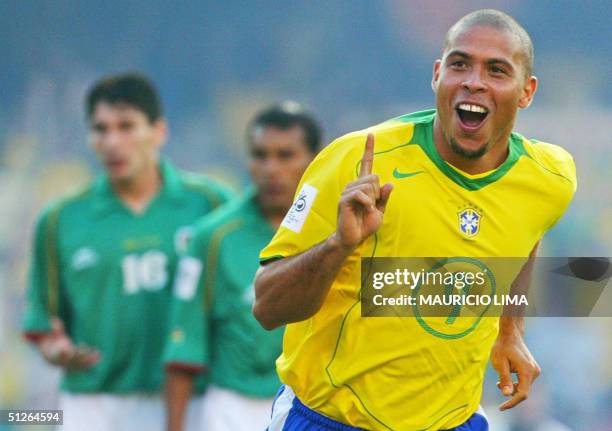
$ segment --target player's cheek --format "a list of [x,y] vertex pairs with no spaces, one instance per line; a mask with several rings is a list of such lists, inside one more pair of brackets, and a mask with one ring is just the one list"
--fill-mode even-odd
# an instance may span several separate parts
[[293,187],[297,187],[298,184],[302,176],[309,164],[304,162],[303,160],[297,160],[292,164],[290,172],[291,172],[291,178],[288,180],[291,181]]

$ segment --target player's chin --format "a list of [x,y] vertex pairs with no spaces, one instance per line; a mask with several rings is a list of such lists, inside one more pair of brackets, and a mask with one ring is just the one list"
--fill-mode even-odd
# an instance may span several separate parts
[[451,147],[454,153],[462,157],[472,159],[476,159],[481,157],[487,152],[488,148],[488,140],[480,139],[476,137],[464,138],[458,137],[460,138],[452,138],[450,143]]
[[115,182],[128,182],[132,179],[133,175],[127,167],[123,167],[125,168],[108,169],[107,172],[110,179]]
[[287,210],[292,206],[293,195],[281,192],[282,191],[270,191],[261,193],[260,199],[262,206],[266,208],[271,211]]

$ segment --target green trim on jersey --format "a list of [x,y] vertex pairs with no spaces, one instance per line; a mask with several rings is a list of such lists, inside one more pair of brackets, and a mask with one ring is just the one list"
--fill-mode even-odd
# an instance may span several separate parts
[[48,299],[47,305],[50,316],[58,316],[59,288],[59,262],[57,246],[57,224],[61,206],[57,206],[49,215],[49,219],[46,228],[45,243],[45,247],[47,255],[47,274],[49,286],[48,289]]
[[262,265],[266,265],[264,264],[277,260],[282,259],[286,256],[280,255],[276,255],[261,259],[260,258],[260,262]]
[[510,137],[508,146],[509,150],[509,154],[506,160],[497,168],[489,174],[483,177],[475,178],[470,178],[463,175],[442,159],[435,146],[433,138],[433,125],[437,110],[433,109],[418,112],[398,117],[389,121],[410,123],[414,123],[415,127],[414,133],[410,142],[404,145],[416,144],[420,146],[429,158],[442,173],[458,185],[467,190],[473,191],[478,190],[500,179],[514,166],[521,156],[528,156],[523,145],[523,137],[518,134],[513,132]]
[[[208,249],[206,264],[206,268],[217,268],[221,242],[225,237],[243,225],[245,223],[241,218],[236,220],[231,220],[226,223],[221,225],[213,232]],[[205,273],[203,288],[205,292],[204,300],[205,302],[204,306],[206,310],[210,312],[213,306],[215,287],[215,283],[216,271],[210,270]]]

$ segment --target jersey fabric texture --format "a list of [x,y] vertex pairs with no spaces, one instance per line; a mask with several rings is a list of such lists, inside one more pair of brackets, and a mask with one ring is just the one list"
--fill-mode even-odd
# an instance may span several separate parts
[[252,315],[254,296],[253,280],[259,265],[258,256],[260,251],[271,239],[274,233],[269,223],[262,214],[255,200],[255,195],[252,188],[242,197],[204,218],[196,227],[186,255],[181,258],[178,275],[174,288],[171,331],[164,358],[168,365],[198,369],[209,368],[211,384],[253,397],[272,398],[280,385],[275,368],[275,362],[282,349],[283,328],[269,332],[263,329]]
[[444,318],[361,318],[360,298],[360,257],[526,257],[545,233],[562,216],[576,189],[575,167],[571,156],[558,146],[527,139],[516,133],[511,134],[508,159],[494,171],[471,176],[445,162],[436,150],[433,140],[434,109],[401,116],[363,131],[352,133],[338,139],[321,152],[303,176],[293,205],[272,241],[259,255],[262,262],[300,253],[328,238],[336,229],[337,207],[343,187],[357,178],[367,133],[375,134],[373,173],[380,177],[380,183],[392,182],[394,186],[380,230],[365,241],[343,264],[320,310],[308,320],[287,325],[281,357],[277,360],[277,368],[282,382],[292,387],[299,399],[311,408],[331,418],[356,427],[379,430],[433,430],[453,428],[465,422],[479,408],[484,374],[491,347],[497,333],[498,319],[485,317],[475,326],[472,319],[458,318],[449,324]]
[[90,369],[82,371],[65,371],[61,388],[70,392],[106,392],[117,393],[158,391],[163,379],[162,351],[167,329],[172,282],[177,260],[176,250],[185,247],[190,225],[202,216],[229,199],[232,193],[228,189],[205,177],[179,171],[163,160],[160,165],[164,185],[142,214],[134,214],[116,196],[107,177],[102,175],[83,191],[48,206],[39,218],[36,228],[23,328],[27,337],[34,338],[50,331],[50,317],[57,316],[63,321],[67,332],[75,344],[85,344],[102,352],[100,362]]

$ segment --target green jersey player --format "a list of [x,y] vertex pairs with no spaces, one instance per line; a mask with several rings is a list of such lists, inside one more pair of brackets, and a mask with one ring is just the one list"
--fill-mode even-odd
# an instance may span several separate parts
[[60,401],[64,410],[64,429],[163,429],[163,409],[159,393],[163,378],[161,355],[167,327],[173,275],[176,265],[176,250],[185,246],[190,224],[227,200],[231,194],[228,189],[204,177],[181,172],[159,157],[159,149],[166,139],[167,130],[156,90],[146,78],[135,74],[106,77],[90,90],[86,103],[92,145],[106,172],[81,191],[51,204],[42,213],[36,227],[24,328],[26,336],[36,344],[47,361],[64,368]]
[[181,258],[174,289],[171,330],[165,354],[168,372],[167,395],[171,430],[182,429],[183,416],[190,393],[194,373],[207,370],[210,381],[205,397],[202,429],[213,431],[266,429],[270,408],[279,384],[274,362],[282,350],[282,328],[272,332],[264,331],[252,315],[254,297],[253,280],[259,266],[258,254],[271,238],[291,205],[296,187],[304,171],[315,155],[320,142],[320,133],[315,122],[294,103],[287,103],[261,111],[249,126],[249,168],[254,185],[241,197],[202,219],[196,226],[186,255]]

